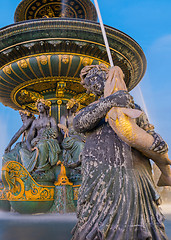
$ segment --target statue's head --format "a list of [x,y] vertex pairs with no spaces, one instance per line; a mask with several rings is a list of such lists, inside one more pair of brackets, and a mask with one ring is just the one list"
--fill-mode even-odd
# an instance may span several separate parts
[[49,110],[51,105],[51,102],[47,100],[43,99],[38,99],[36,102],[36,108],[38,109],[39,113],[47,111],[45,112],[48,114],[49,114]]
[[19,110],[19,113],[21,117],[21,119],[23,122],[27,120],[29,118],[33,118],[34,119],[35,118],[33,114],[29,111],[25,110]]
[[104,90],[105,82],[106,81],[109,70],[104,64],[99,64],[101,65],[93,65],[87,66],[82,69],[80,74],[81,80],[81,84],[87,89],[87,93],[92,93],[96,95],[96,96],[100,96],[103,95]]
[[67,110],[69,110],[73,113],[78,112],[76,111],[80,108],[80,104],[76,99],[72,98],[71,98],[66,105],[67,106]]

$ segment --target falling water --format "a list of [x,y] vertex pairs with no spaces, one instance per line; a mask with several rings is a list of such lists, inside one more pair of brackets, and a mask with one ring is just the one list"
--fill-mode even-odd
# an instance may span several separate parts
[[62,19],[64,17],[66,17],[65,14],[65,0],[61,0],[61,6],[62,4],[61,9],[61,15]]
[[148,112],[145,101],[143,95],[140,85],[136,86],[131,92],[131,95],[133,95],[135,102],[139,104],[142,108],[147,116],[148,120],[150,121]]
[[149,121],[150,121],[149,116],[145,102],[141,89],[139,84],[137,87],[137,88],[139,92],[140,100],[141,98],[143,108],[147,116]]

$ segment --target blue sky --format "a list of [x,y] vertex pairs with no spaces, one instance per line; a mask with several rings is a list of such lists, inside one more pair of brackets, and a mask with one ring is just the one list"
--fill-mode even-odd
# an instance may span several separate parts
[[[156,132],[158,132],[167,142],[171,149],[171,89],[171,76],[170,72],[171,66],[171,19],[170,21],[171,4],[171,0],[104,0],[98,0],[99,5],[104,23],[105,24],[121,30],[136,40],[143,49],[147,59],[147,72],[139,85],[143,94],[149,117],[151,123],[155,125]],[[10,139],[22,124],[18,113],[8,107],[4,107],[0,102],[0,159],[4,150]],[[6,0],[1,2],[0,15],[0,28],[11,24],[14,22],[13,18],[15,10],[20,1],[21,0]],[[137,102],[143,107],[143,105],[138,88],[136,88],[131,92]]]

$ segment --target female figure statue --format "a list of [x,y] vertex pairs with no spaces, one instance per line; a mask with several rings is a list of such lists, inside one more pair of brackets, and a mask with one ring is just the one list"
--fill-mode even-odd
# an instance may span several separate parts
[[57,140],[58,133],[57,132],[57,126],[56,122],[54,118],[49,116],[50,101],[49,101],[42,99],[38,99],[36,103],[37,108],[39,112],[39,114],[38,118],[34,120],[32,124],[26,141],[27,149],[25,148],[20,149],[20,151],[21,159],[22,163],[29,173],[30,172],[43,172],[48,170],[52,168],[52,166],[56,165],[56,164],[58,160],[58,155],[61,151]]
[[[12,138],[9,143],[5,150],[5,152],[2,158],[2,164],[4,165],[6,162],[11,161],[17,161],[21,163],[21,161],[19,151],[20,149],[26,147],[26,141],[29,130],[35,118],[33,114],[30,112],[26,110],[21,110],[19,111],[21,118],[21,119],[23,123],[22,127],[20,128]],[[23,134],[22,138],[22,142],[17,143],[15,147],[11,150],[12,145],[15,143],[22,134]]]
[[[106,115],[112,107],[119,107],[136,108],[128,92],[122,90],[112,94],[107,97],[103,97],[105,89],[106,72],[103,66],[87,66],[81,71],[82,84],[88,91],[93,93],[100,97],[98,101],[84,108],[74,119],[73,123],[76,131],[82,133],[86,133],[86,140],[82,155],[82,185],[79,193],[77,214],[78,222],[73,231],[73,236],[72,240],[128,240],[167,239],[164,229],[163,221],[163,217],[158,208],[159,196],[156,191],[152,177],[150,161],[139,151],[131,147],[121,140],[105,120]],[[137,120],[137,124],[144,129],[151,132],[154,136],[154,143],[152,147],[155,151],[163,151],[167,150],[167,145],[154,131],[144,114]]]

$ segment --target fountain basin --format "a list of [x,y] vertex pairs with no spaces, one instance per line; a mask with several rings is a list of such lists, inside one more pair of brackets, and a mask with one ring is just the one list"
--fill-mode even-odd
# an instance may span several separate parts
[[63,215],[55,214],[47,214],[33,215],[35,216],[29,215],[21,215],[14,213],[8,213],[0,212],[0,239],[11,240],[31,240],[29,239],[36,240],[58,239],[61,240],[70,240],[72,236],[71,232],[77,220],[75,214],[67,214]]

